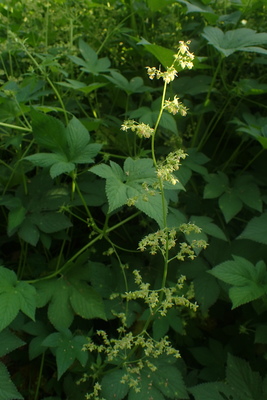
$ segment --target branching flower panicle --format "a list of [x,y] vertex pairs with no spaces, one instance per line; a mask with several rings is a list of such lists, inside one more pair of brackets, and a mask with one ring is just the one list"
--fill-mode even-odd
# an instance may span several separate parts
[[172,174],[173,172],[178,170],[181,164],[179,159],[185,159],[187,155],[183,150],[179,149],[174,152],[169,153],[166,158],[162,163],[158,165],[157,171],[157,175],[162,181],[166,181],[169,182],[174,185],[178,182],[178,179]]
[[179,102],[179,98],[175,95],[173,100],[165,100],[164,103],[163,108],[167,110],[170,113],[174,115],[175,115],[178,113],[182,116],[186,116],[187,114],[188,109],[186,108],[182,102]]
[[144,123],[137,123],[136,121],[132,120],[127,120],[122,124],[121,129],[122,131],[126,131],[130,130],[136,133],[138,137],[143,138],[150,138],[154,133],[154,129],[152,128],[148,125]]

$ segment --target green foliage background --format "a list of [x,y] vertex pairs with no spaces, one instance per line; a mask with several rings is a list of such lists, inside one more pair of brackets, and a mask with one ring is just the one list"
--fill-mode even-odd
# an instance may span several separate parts
[[[0,222],[0,400],[23,399],[34,400],[93,399],[144,400],[183,399],[202,400],[265,400],[267,396],[267,270],[267,185],[266,176],[267,122],[266,107],[267,79],[267,29],[265,0],[145,0],[81,0],[77,1],[1,0],[0,5],[0,84]],[[144,283],[163,300],[168,288],[174,288],[181,276],[187,277],[179,289],[181,298],[199,305],[197,311],[184,304],[176,304],[163,315],[158,308],[155,316],[142,297],[127,299],[124,295],[138,290],[133,271],[139,269]],[[166,69],[172,65],[180,41],[190,41],[190,49],[195,55],[193,70],[183,70],[177,63],[178,76],[166,89],[160,79],[149,80],[146,67]],[[176,246],[167,255],[164,269],[161,255],[140,251],[139,243],[145,236],[167,227],[178,232]],[[157,183],[156,168],[171,153],[182,149],[188,155],[174,175],[178,182],[153,190]],[[146,343],[122,347],[116,358],[108,363],[106,354],[97,347],[91,351],[83,347],[89,342],[101,346],[104,338],[98,332],[105,332],[114,341],[146,334]],[[121,130],[122,121],[129,119],[157,128],[157,135],[151,141]],[[188,109],[187,116],[169,114],[162,106],[163,92],[168,100],[177,96]],[[195,240],[207,241],[207,249],[194,248],[196,260],[176,258],[182,244],[193,245]],[[171,347],[181,353],[178,359],[163,351],[156,356],[156,349],[167,334]],[[181,231],[180,226],[194,223],[201,229],[200,233]],[[139,369],[132,371],[131,382],[124,377],[137,365]],[[153,343],[154,353],[149,353],[147,345]],[[138,391],[134,389],[134,382],[139,382]]]

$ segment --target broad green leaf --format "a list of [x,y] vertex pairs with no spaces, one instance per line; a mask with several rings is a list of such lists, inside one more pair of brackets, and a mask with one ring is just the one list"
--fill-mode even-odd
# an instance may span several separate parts
[[232,308],[233,309],[240,306],[241,305],[251,302],[267,294],[267,284],[265,287],[261,287],[261,286],[253,282],[252,281],[249,285],[240,287],[235,287],[235,286],[229,289],[229,296],[231,300],[233,305]]
[[220,288],[215,279],[206,273],[203,273],[193,280],[193,284],[194,282],[194,287],[195,297],[197,302],[200,306],[200,310],[201,309],[203,313],[207,312],[212,305],[216,302],[219,296],[220,292]]
[[217,174],[211,174],[206,176],[205,178],[208,182],[205,187],[204,192],[203,198],[206,199],[214,198],[218,197],[224,193],[228,187],[229,183],[228,177],[223,173],[219,171]]
[[88,144],[82,151],[78,152],[72,160],[74,163],[81,164],[93,163],[94,161],[94,159],[93,159],[99,152],[102,146],[101,144],[93,143],[92,144]]
[[58,232],[71,227],[73,225],[72,224],[68,217],[61,213],[50,211],[52,212],[40,213],[36,213],[32,216],[31,220],[39,229],[41,231],[45,233],[51,233]]
[[143,45],[145,49],[156,57],[157,59],[166,69],[172,65],[174,61],[174,58],[175,52],[167,48],[157,45],[149,43],[148,41],[143,38],[138,44]]
[[67,82],[57,82],[58,85],[62,86],[76,90],[78,90],[84,93],[88,94],[104,86],[106,86],[106,83],[100,83],[96,82],[89,85],[86,85],[85,83],[78,81],[70,79],[66,79]]
[[0,333],[0,344],[1,342],[0,351],[0,357],[2,357],[16,349],[26,344],[25,343],[24,341],[23,341],[8,329],[6,329],[1,332]]
[[23,396],[19,393],[16,387],[13,382],[12,382],[8,371],[4,364],[0,362],[0,383],[1,381],[0,388],[0,400],[18,400],[22,399],[23,400]]
[[93,50],[91,46],[90,46],[81,39],[79,41],[79,47],[82,54],[85,60],[75,56],[69,56],[70,59],[76,64],[82,67],[81,70],[85,71],[86,72],[94,74],[92,75],[97,75],[102,72],[106,72],[109,71],[110,64],[111,64],[109,59],[107,57],[99,59],[97,53]]
[[[209,270],[209,273],[221,280],[231,285],[238,286],[244,286],[249,285],[251,281],[255,281],[257,277],[255,268],[253,264],[244,258],[237,256],[233,256],[234,260],[232,261],[226,261],[218,265],[211,270]],[[265,274],[266,272],[266,266],[265,268]],[[266,276],[267,279],[267,273]]]
[[49,150],[58,152],[66,155],[67,145],[65,133],[65,127],[61,121],[51,116],[41,113],[34,111],[31,112],[33,131],[33,135],[37,143],[41,146]]
[[211,382],[209,383],[200,384],[198,385],[190,388],[189,390],[193,395],[195,400],[224,400],[228,399],[235,400],[241,400],[226,383],[222,382]]
[[56,349],[56,359],[58,375],[58,381],[64,373],[73,363],[77,358],[83,367],[85,365],[88,358],[88,353],[81,350],[86,342],[86,337],[82,336],[75,336],[67,329],[60,332],[50,334],[43,342],[43,345],[49,347]]
[[257,47],[253,45],[260,45],[267,44],[267,33],[258,33],[254,30],[246,28],[242,28],[228,31],[225,33],[217,27],[206,26],[204,29],[202,36],[213,46],[221,53],[226,57],[237,51],[256,52],[256,53],[267,54],[267,50]]
[[22,224],[25,218],[26,214],[26,209],[21,205],[20,207],[10,210],[9,214],[8,215],[8,219],[7,230],[8,236],[12,236],[20,225]]
[[243,175],[237,178],[234,186],[235,190],[235,192],[243,203],[252,208],[260,212],[262,211],[262,205],[261,194],[259,188],[255,183],[252,176],[247,175]]
[[10,285],[10,288],[6,287],[6,292],[0,294],[0,331],[4,329],[9,326],[11,322],[15,319],[19,312],[20,308],[20,301],[17,295],[17,293],[13,285]]
[[31,285],[27,283],[22,281],[18,281],[15,273],[3,267],[0,267],[0,331],[7,327],[16,317],[20,310],[32,319],[34,319],[36,304],[35,289]]
[[169,330],[169,322],[167,318],[165,316],[163,317],[159,315],[156,316],[153,322],[152,329],[153,327],[153,338],[157,341],[164,337],[168,332]]
[[243,400],[252,400],[263,399],[262,394],[262,379],[259,373],[252,370],[248,362],[238,357],[229,354],[228,359],[226,371],[226,378],[227,382],[232,389],[239,398]]
[[33,154],[26,157],[24,158],[27,160],[33,163],[34,165],[39,166],[45,168],[51,167],[54,164],[62,162],[67,162],[67,158],[64,154],[52,153],[36,153],[38,154]]
[[[100,296],[86,283],[90,276],[89,270],[82,265],[82,266],[71,267],[75,270],[69,270],[68,273],[57,279],[53,279],[36,283],[35,285],[37,292],[37,307],[44,307],[48,302],[48,317],[50,321],[57,330],[67,329],[71,324],[76,314],[88,319],[95,318],[99,318],[106,319],[105,315],[103,302]],[[82,271],[87,271],[86,274]]]
[[253,301],[267,293],[267,278],[266,265],[262,262],[256,264],[255,266],[247,260],[238,256],[234,256],[234,261],[227,261],[217,266],[210,271],[209,272],[217,278],[233,286],[229,291],[229,296],[233,304],[233,309],[243,304]]
[[18,294],[20,302],[20,308],[23,313],[33,320],[35,319],[36,301],[36,291],[34,287],[34,286],[23,281],[19,281],[16,287],[16,290]]
[[94,289],[84,282],[81,281],[77,282],[73,282],[70,297],[70,302],[72,307],[76,314],[81,316],[82,318],[89,319],[97,318],[106,319],[103,302],[101,297],[99,295]]
[[87,130],[84,126],[77,118],[73,117],[71,121],[69,123],[66,129],[66,139],[68,144],[69,150],[69,160],[71,160],[79,155],[88,144],[90,139],[90,136]]
[[87,44],[87,43],[83,41],[85,40],[79,39],[79,48],[85,60],[90,62],[92,63],[96,63],[98,58],[98,56],[96,52],[94,51],[92,47]]
[[[146,374],[142,373],[141,374],[140,378],[139,380],[137,375],[135,378],[139,383],[138,387],[139,391],[138,392],[131,388],[130,389],[128,396],[128,400],[133,400],[148,399],[150,398],[154,400],[165,400],[164,396],[162,394],[158,389],[154,387],[153,382],[151,375],[147,372]],[[149,378],[147,376],[148,374]]]
[[229,189],[229,190],[222,195],[219,199],[219,206],[224,216],[225,220],[227,223],[234,217],[242,210],[243,204],[242,202],[234,190]]
[[25,241],[27,243],[31,244],[32,246],[36,246],[37,242],[38,243],[40,236],[39,230],[37,229],[36,225],[31,222],[30,218],[26,218],[23,222],[19,228],[18,233],[19,237]]
[[[63,277],[54,281],[56,282],[53,285],[55,291],[54,292],[51,297],[48,308],[48,319],[57,330],[65,329],[69,327],[73,321],[74,317],[74,312],[70,304],[69,298],[70,294],[70,290],[69,285],[67,280]],[[49,285],[50,282],[44,282]]]
[[124,383],[121,382],[121,381],[123,377],[126,373],[126,372],[127,371],[119,369],[121,370],[116,370],[106,374],[103,378],[101,382],[101,396],[107,400],[120,400],[124,399],[127,394],[129,390],[129,388],[128,384]]
[[52,178],[54,178],[62,174],[72,172],[75,168],[75,164],[71,162],[67,162],[61,161],[63,162],[58,162],[53,164],[50,169],[50,174]]
[[243,232],[238,236],[238,239],[249,239],[256,242],[264,244],[267,244],[267,214],[266,212],[261,215],[262,216],[252,218],[248,223],[245,228]]
[[[120,207],[126,204],[128,200],[134,199],[134,205],[151,218],[156,220],[161,227],[163,224],[163,218],[162,201],[160,193],[157,191],[152,189],[152,185],[158,181],[156,175],[152,159],[137,159],[127,158],[124,163],[123,171],[119,165],[113,162],[110,163],[110,166],[104,165],[95,166],[90,169],[90,171],[106,179],[106,192],[108,200],[110,213]],[[152,190],[150,194],[142,184],[147,184]]]
[[160,391],[165,397],[163,398],[180,399],[189,399],[189,397],[182,376],[181,372],[175,367],[170,365],[166,365],[160,364],[156,371],[153,374],[153,386],[160,390]]
[[213,223],[211,218],[204,216],[203,217],[197,216],[191,216],[190,221],[194,223],[199,227],[203,230],[202,231],[208,235],[227,241],[227,238],[224,233],[217,225]]

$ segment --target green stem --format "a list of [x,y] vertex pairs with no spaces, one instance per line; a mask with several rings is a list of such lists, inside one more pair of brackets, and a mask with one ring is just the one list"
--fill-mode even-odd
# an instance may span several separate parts
[[38,400],[40,387],[41,383],[41,380],[44,366],[45,354],[45,350],[42,354],[40,367],[39,372],[37,384],[34,397],[34,400]]

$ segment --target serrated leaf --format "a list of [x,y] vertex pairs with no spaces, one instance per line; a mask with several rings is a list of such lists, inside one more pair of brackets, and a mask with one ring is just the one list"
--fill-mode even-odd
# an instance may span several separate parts
[[261,194],[259,188],[253,181],[253,177],[247,176],[246,175],[240,177],[236,180],[234,188],[241,201],[248,206],[260,212],[262,211],[262,205]]
[[197,216],[191,216],[190,221],[194,223],[199,227],[203,230],[202,231],[208,235],[221,239],[226,241],[227,239],[224,233],[217,225],[213,223],[211,218],[205,216],[201,217]]
[[81,151],[86,147],[89,142],[90,138],[90,136],[86,128],[85,127],[77,118],[73,117],[71,121],[69,123],[66,129],[66,139],[68,144],[69,150],[69,159],[71,160],[77,156],[78,156]]
[[23,396],[19,393],[16,387],[11,380],[9,373],[7,369],[4,364],[0,362],[0,383],[1,381],[0,390],[0,400],[18,400],[22,399],[23,400]]
[[228,187],[229,183],[228,177],[223,173],[221,172],[216,173],[218,174],[211,174],[206,176],[205,178],[208,182],[204,189],[204,193],[203,198],[206,199],[214,198],[218,197],[224,193]]
[[61,213],[53,212],[49,212],[45,213],[36,213],[33,217],[32,215],[32,220],[36,225],[39,229],[41,231],[45,233],[51,233],[58,232],[62,230],[66,229],[72,226],[72,224],[68,217]]
[[43,342],[43,346],[51,347],[52,348],[56,348],[56,359],[58,375],[58,381],[64,373],[73,363],[77,358],[83,367],[85,365],[88,358],[88,353],[81,350],[86,342],[86,337],[82,336],[74,336],[69,330],[65,329],[60,332],[53,333],[46,337],[46,338]]
[[199,305],[200,303],[200,307],[203,313],[207,312],[210,307],[216,302],[219,296],[220,292],[220,288],[215,279],[206,273],[204,273],[195,278],[193,282],[194,284],[194,288],[196,300]]
[[267,293],[267,285],[264,287],[262,287],[257,284],[253,282],[252,281],[249,285],[240,287],[233,287],[229,289],[229,296],[231,300],[233,305],[232,308],[233,309],[240,306],[241,305],[248,303],[257,299],[261,297]]
[[14,287],[10,285],[10,288],[5,293],[1,293],[0,298],[0,331],[4,329],[15,319],[19,312],[20,308],[20,301],[18,297]]
[[40,235],[39,231],[36,226],[36,225],[31,222],[30,218],[28,218],[24,220],[19,229],[18,232],[19,237],[25,241],[27,243],[31,244],[32,246],[36,246],[40,237]]
[[23,158],[33,163],[34,165],[45,168],[51,167],[53,164],[61,162],[67,162],[66,156],[62,154],[54,153],[36,153],[38,154],[33,154]]
[[16,230],[23,222],[25,218],[26,214],[26,209],[22,206],[19,207],[11,210],[9,211],[8,217],[7,232],[9,236],[12,236]]
[[225,220],[227,223],[242,210],[243,204],[242,202],[234,191],[230,191],[225,193],[219,198],[219,206],[224,216]]
[[233,304],[233,309],[241,305],[257,299],[262,296],[267,292],[267,279],[266,266],[261,263],[255,266],[247,260],[241,257],[234,256],[234,261],[227,261],[213,268],[209,273],[229,284],[233,285],[229,291],[229,296]]
[[25,342],[15,335],[8,329],[6,329],[1,332],[0,333],[0,344],[1,342],[0,351],[0,357],[2,357],[25,344]]
[[34,111],[31,112],[33,130],[33,134],[36,141],[39,145],[49,150],[59,152],[66,155],[67,145],[65,131],[65,127],[61,121],[49,115],[48,115]]
[[258,33],[254,30],[246,28],[242,28],[228,31],[225,33],[217,27],[208,26],[204,28],[202,36],[207,40],[209,44],[213,45],[217,50],[227,57],[233,53],[237,51],[241,51],[256,52],[263,54],[267,54],[267,50],[253,46],[256,45],[267,44],[267,33]]
[[253,241],[258,242],[263,244],[267,244],[267,214],[266,212],[261,215],[262,216],[252,218],[248,223],[244,230],[238,238],[239,239],[249,239]]
[[109,373],[104,376],[101,382],[101,396],[102,396],[107,400],[114,400],[116,397],[116,400],[120,400],[124,399],[127,394],[129,390],[129,386],[125,383],[121,383],[121,381],[126,372],[125,370],[116,370]]
[[[69,327],[73,321],[74,317],[74,313],[69,301],[69,295],[70,295],[68,282],[63,277],[57,280],[56,280],[53,286],[55,291],[52,296],[51,300],[48,307],[48,316],[49,320],[57,330],[65,329]],[[49,285],[49,282],[46,283]]]
[[234,261],[226,261],[218,265],[208,272],[217,278],[231,285],[238,286],[243,286],[248,285],[251,281],[255,280],[255,268],[253,264],[246,259],[238,256],[233,256]]
[[175,367],[170,365],[162,365],[162,368],[158,368],[153,374],[153,385],[160,390],[162,394],[168,398],[175,399],[179,398],[182,399],[189,399],[189,397],[182,376],[181,372]]
[[102,299],[94,289],[84,282],[80,281],[72,284],[72,290],[70,296],[70,302],[72,307],[76,314],[80,315],[83,318],[90,319],[97,318],[106,319],[104,309],[104,305]]
[[190,388],[189,391],[194,395],[194,399],[197,400],[223,400],[227,399],[236,400],[240,400],[240,397],[236,396],[235,394],[227,384],[222,382],[210,382],[212,383],[208,383],[200,384],[196,386]]
[[75,165],[73,162],[69,162],[61,161],[63,162],[58,162],[53,164],[50,169],[50,174],[53,179],[58,176],[65,173],[69,173],[75,170]]
[[147,378],[147,376],[143,373],[140,380],[138,380],[138,388],[140,389],[137,393],[132,387],[130,390],[128,396],[128,400],[153,399],[154,400],[165,400],[163,396],[159,390],[153,386],[153,382],[151,378]]
[[23,281],[19,281],[16,287],[17,292],[18,292],[20,303],[20,308],[23,313],[33,320],[35,319],[36,301],[36,291],[33,285]]
[[[0,330],[2,330],[8,326],[16,317],[20,310],[30,317],[30,318],[34,319],[35,305],[35,289],[29,284],[25,282],[21,281],[17,281],[16,275],[14,272],[0,266]],[[30,291],[25,291],[26,287]]]
[[238,396],[244,400],[256,400],[262,398],[262,380],[260,374],[257,372],[253,372],[248,362],[238,357],[229,354],[228,359],[226,371],[226,380],[229,385]]

